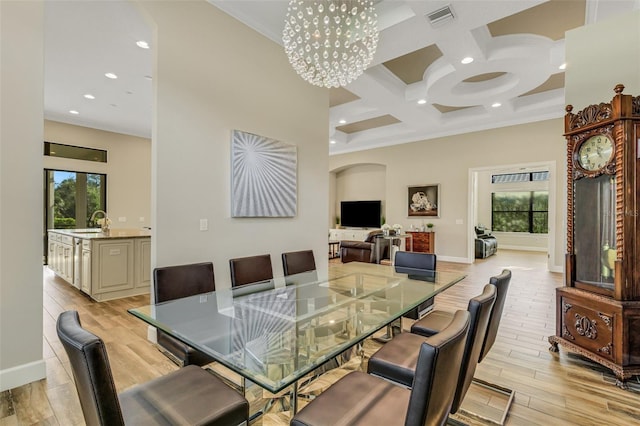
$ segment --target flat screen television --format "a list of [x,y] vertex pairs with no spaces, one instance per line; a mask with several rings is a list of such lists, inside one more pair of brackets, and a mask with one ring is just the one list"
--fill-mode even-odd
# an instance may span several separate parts
[[341,225],[347,227],[372,228],[379,228],[381,225],[381,203],[380,199],[375,201],[341,201]]

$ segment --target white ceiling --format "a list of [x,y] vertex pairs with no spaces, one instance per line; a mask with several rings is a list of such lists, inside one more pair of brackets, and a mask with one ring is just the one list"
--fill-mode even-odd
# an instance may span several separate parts
[[[523,34],[492,37],[486,25],[540,4],[545,0],[400,1],[384,0],[376,3],[381,36],[377,51],[369,70],[346,88],[360,99],[332,107],[330,111],[330,138],[337,143],[329,145],[330,153],[348,152],[558,117],[564,114],[564,90],[560,88],[522,96],[541,85],[551,76],[559,72],[558,66],[564,62],[564,39],[554,40],[534,34]],[[152,103],[152,49],[144,50],[135,45],[138,40],[152,41],[151,29],[131,4],[125,1],[61,1],[47,0],[45,12],[45,117],[52,120],[145,137],[151,137]],[[280,45],[288,0],[207,0]],[[434,44],[443,54],[425,70],[423,80],[407,84],[382,63]],[[640,0],[586,0],[585,23],[591,23],[640,8]],[[380,127],[348,133],[336,129],[339,120],[353,123],[386,115],[394,116],[398,122]],[[424,15],[446,5],[451,5],[456,19],[444,25],[432,26]],[[487,81],[468,83],[465,79],[488,73],[507,73]],[[471,55],[476,59],[472,64],[462,65],[459,59]],[[442,112],[432,104],[449,106],[451,112]],[[109,71],[120,77],[113,81],[103,76]],[[82,96],[88,92],[97,98],[89,101]],[[421,97],[428,100],[423,106],[416,103]],[[496,109],[491,106],[495,101],[503,104]],[[77,115],[69,114],[70,109],[78,111]]]

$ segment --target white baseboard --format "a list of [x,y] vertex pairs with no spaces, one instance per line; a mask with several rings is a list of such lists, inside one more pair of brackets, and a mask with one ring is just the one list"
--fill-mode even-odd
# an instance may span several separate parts
[[551,265],[553,266],[549,267],[549,271],[552,272],[560,273],[564,273],[564,267],[561,265]]
[[456,263],[460,263],[469,264],[473,263],[472,261],[470,262],[468,258],[463,257],[443,256],[438,255],[436,260],[443,261]]
[[33,362],[6,369],[0,371],[0,392],[7,390],[12,389],[46,378],[46,365],[44,360],[39,360]]
[[546,247],[525,246],[517,245],[499,245],[497,250],[503,249],[507,250],[528,251],[544,252],[548,252],[548,248]]

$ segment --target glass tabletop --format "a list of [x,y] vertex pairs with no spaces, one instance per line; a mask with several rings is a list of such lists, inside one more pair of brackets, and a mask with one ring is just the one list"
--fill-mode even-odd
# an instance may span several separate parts
[[203,352],[240,375],[275,394],[417,306],[466,277],[458,273],[409,270],[398,272],[392,267],[366,263],[352,262],[329,267],[327,279],[318,279],[315,271],[231,289],[227,289],[128,310],[131,314]]

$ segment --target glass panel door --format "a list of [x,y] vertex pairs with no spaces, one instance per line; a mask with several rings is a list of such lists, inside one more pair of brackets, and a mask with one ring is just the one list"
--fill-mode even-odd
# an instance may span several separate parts
[[47,229],[79,229],[91,227],[95,227],[94,223],[89,223],[89,218],[96,209],[106,211],[106,175],[104,174],[45,169],[45,194],[44,231],[44,254],[46,263],[47,247]]

